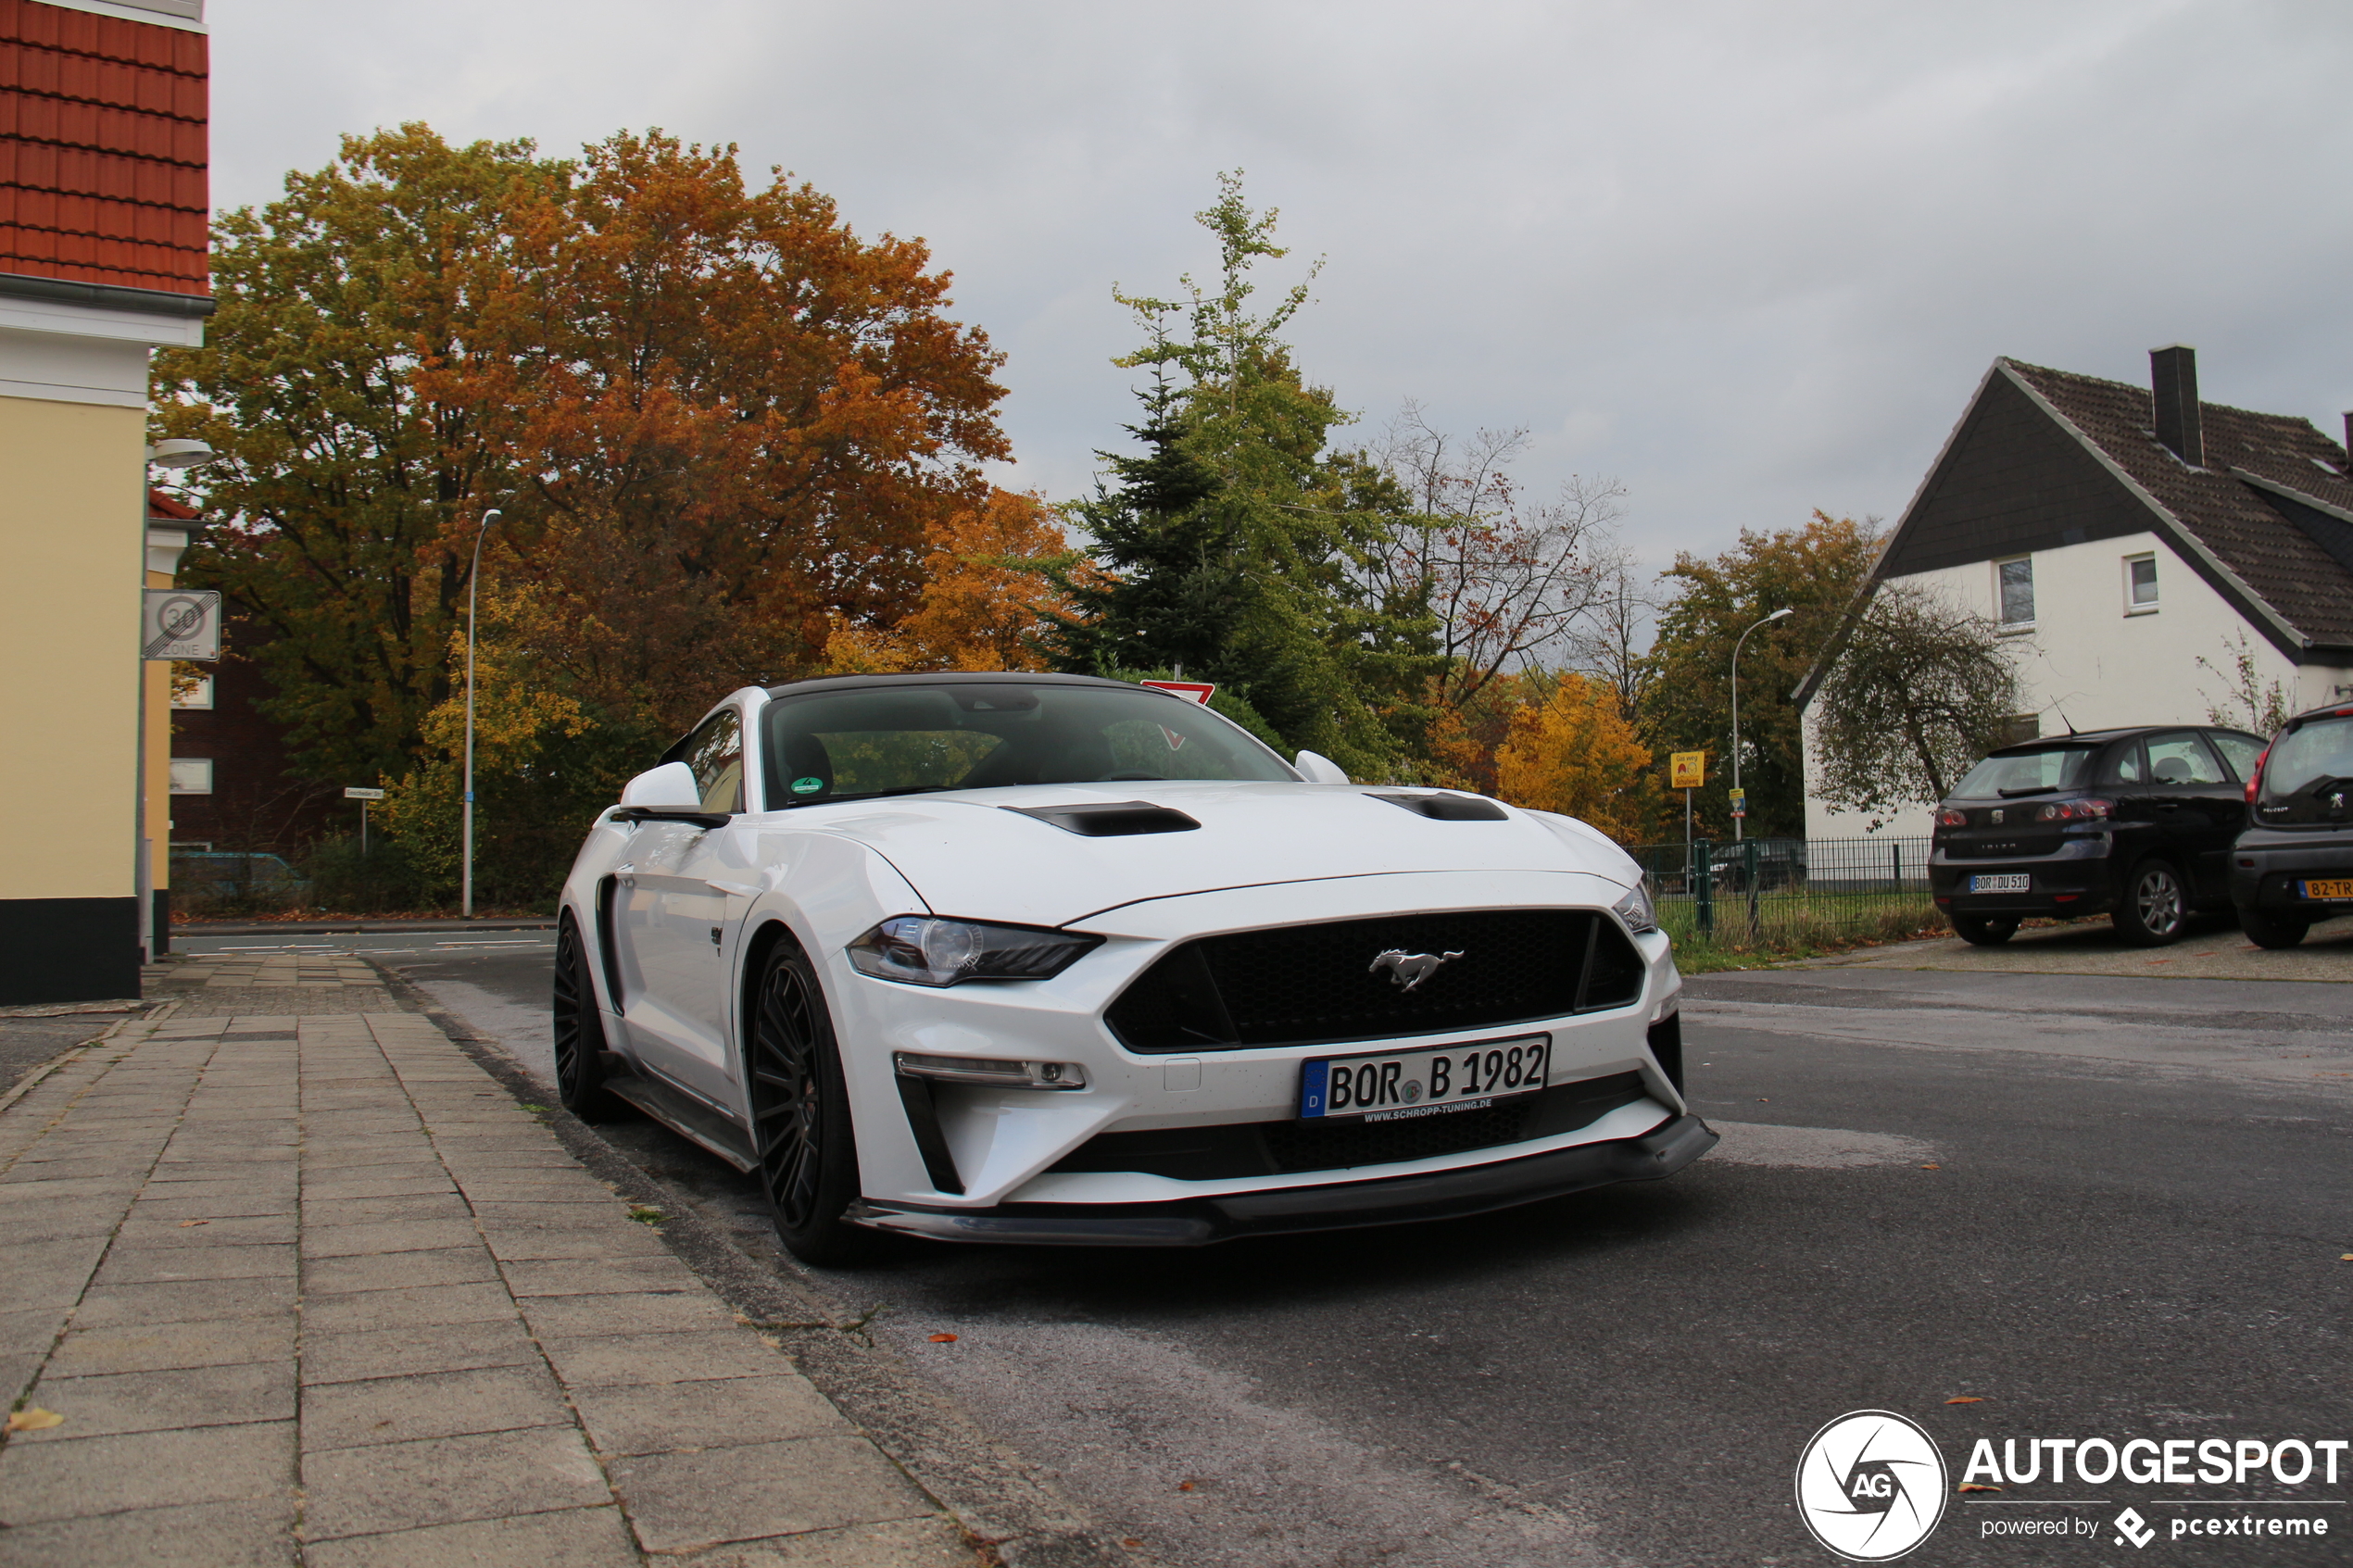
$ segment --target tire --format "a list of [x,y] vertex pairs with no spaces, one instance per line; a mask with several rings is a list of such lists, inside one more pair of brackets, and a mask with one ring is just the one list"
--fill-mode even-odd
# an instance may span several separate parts
[[600,1057],[608,1047],[587,963],[587,955],[576,922],[567,914],[560,924],[551,1007],[555,1074],[560,1104],[582,1122],[609,1122],[627,1114],[628,1106],[603,1087]]
[[2259,947],[2275,949],[2293,947],[2303,941],[2309,928],[2309,922],[2294,916],[2241,909],[2238,912],[2239,925],[2246,935]]
[[1954,931],[1966,942],[1977,946],[1996,946],[2007,942],[2019,930],[2020,919],[2010,916],[1977,916],[1957,914],[1951,917]]
[[2184,933],[2188,919],[2188,897],[2178,871],[2165,859],[2145,859],[2133,869],[2111,921],[2119,935],[2136,945],[2153,947],[2171,944]]
[[801,950],[787,939],[770,953],[758,978],[746,1053],[758,1172],[778,1239],[798,1260],[819,1267],[839,1267],[869,1261],[879,1253],[881,1237],[844,1221],[841,1214],[861,1196],[853,1122],[836,1037],[818,977]]

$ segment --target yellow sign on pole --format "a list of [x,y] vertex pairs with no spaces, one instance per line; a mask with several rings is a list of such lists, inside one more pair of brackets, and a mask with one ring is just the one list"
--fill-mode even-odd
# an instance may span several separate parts
[[1670,788],[1694,789],[1705,786],[1705,753],[1702,751],[1670,753]]

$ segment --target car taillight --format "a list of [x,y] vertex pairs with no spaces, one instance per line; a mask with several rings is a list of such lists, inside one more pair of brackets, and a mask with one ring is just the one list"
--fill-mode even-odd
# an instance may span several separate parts
[[2271,746],[2267,745],[2259,756],[2248,777],[2245,793],[2246,803],[2251,808],[2255,803],[2260,787],[2262,772]]
[[1967,816],[1965,811],[1958,809],[1945,809],[1936,811],[1934,819],[1935,824],[1940,827],[1962,827],[1967,825]]
[[2108,820],[2113,815],[2114,806],[2112,801],[2095,798],[2085,798],[2073,801],[2045,804],[2036,812],[2036,821],[2051,822]]

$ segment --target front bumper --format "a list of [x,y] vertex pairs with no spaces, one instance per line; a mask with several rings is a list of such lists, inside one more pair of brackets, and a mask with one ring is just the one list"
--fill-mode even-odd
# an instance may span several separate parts
[[1077,1246],[1193,1247],[1253,1236],[1273,1236],[1465,1217],[1627,1181],[1660,1179],[1680,1171],[1720,1141],[1697,1115],[1680,1114],[1640,1136],[1583,1145],[1460,1169],[1359,1182],[1266,1190],[1163,1202],[1123,1204],[1008,1203],[984,1209],[948,1210],[894,1202],[861,1201],[845,1217],[871,1228],[949,1241]]

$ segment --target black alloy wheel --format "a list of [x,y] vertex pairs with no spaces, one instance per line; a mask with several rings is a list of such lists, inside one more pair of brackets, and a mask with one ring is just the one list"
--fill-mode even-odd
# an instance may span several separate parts
[[2125,894],[2112,919],[2116,932],[2129,941],[2140,946],[2159,946],[2173,943],[2185,932],[2188,917],[2188,900],[2179,872],[2170,862],[2154,859],[2144,861],[2132,872]]
[[2309,922],[2297,916],[2242,909],[2237,913],[2243,933],[2258,947],[2275,949],[2293,947],[2303,941],[2309,928]]
[[1951,917],[1954,931],[1966,942],[1977,946],[1994,946],[2005,943],[2019,930],[2020,919],[2014,916],[1981,916],[1956,914]]
[[554,1067],[560,1104],[583,1122],[609,1122],[625,1113],[626,1105],[604,1088],[600,1057],[608,1047],[587,966],[586,951],[576,922],[568,913],[560,922],[553,983],[551,1012]]
[[798,947],[786,940],[771,952],[759,979],[748,1052],[749,1095],[759,1173],[779,1241],[799,1260],[816,1266],[843,1266],[871,1258],[877,1249],[877,1235],[842,1221],[842,1213],[859,1196],[858,1165],[849,1098],[830,1016],[814,971]]

